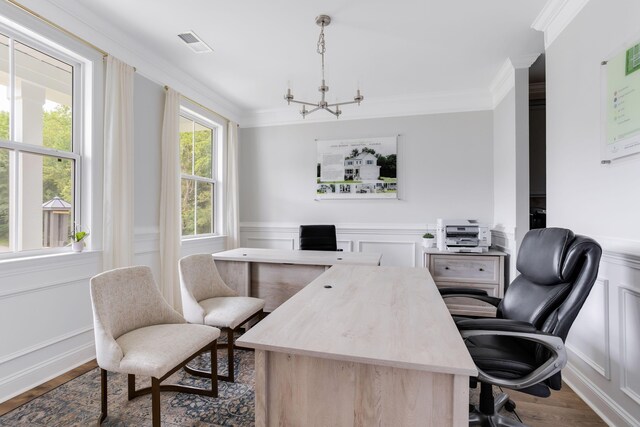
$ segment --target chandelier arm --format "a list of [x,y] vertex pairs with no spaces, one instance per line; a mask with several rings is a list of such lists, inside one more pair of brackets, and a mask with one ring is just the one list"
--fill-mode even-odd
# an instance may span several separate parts
[[305,105],[316,107],[318,107],[318,103],[313,103],[301,101],[295,100],[291,99],[293,100],[290,100],[291,103],[295,103]]
[[317,107],[311,110],[306,111],[305,115],[306,114],[307,115],[316,111],[320,110],[321,108],[322,107]]
[[324,108],[324,110],[325,110],[333,115],[337,117],[339,117],[339,116],[341,112],[337,111],[339,110],[334,111],[329,108]]
[[329,107],[337,106],[346,105],[357,103],[359,102],[357,101],[348,101],[344,102],[340,102],[326,105]]

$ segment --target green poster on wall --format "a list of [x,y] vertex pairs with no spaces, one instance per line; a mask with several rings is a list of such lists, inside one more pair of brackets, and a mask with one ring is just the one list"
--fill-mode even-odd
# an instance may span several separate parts
[[606,125],[604,139],[604,158],[612,159],[640,152],[640,71],[640,43],[638,43],[619,53],[609,60],[603,63],[605,80],[604,110],[606,115],[604,122]]

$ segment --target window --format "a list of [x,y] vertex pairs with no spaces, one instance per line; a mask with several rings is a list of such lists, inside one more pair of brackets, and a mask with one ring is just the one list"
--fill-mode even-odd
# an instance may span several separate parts
[[67,245],[71,228],[80,214],[80,122],[81,103],[79,86],[80,63],[56,48],[16,32],[9,28],[0,25],[0,256],[10,253],[54,248]]
[[191,237],[215,234],[215,227],[216,173],[217,175],[216,164],[217,143],[220,131],[218,126],[203,119],[185,109],[182,109],[180,119],[180,138],[181,188],[182,237]]

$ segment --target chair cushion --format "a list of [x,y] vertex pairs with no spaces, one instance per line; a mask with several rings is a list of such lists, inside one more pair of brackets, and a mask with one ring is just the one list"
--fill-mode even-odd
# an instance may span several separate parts
[[543,285],[548,286],[564,282],[568,279],[563,276],[563,266],[566,254],[575,236],[573,232],[567,229],[557,228],[545,228],[530,230],[525,236],[521,244],[516,262],[517,270],[531,281],[539,285]]
[[205,309],[204,324],[220,328],[229,328],[233,329],[240,325],[242,322],[252,315],[263,309],[265,305],[265,301],[257,298],[249,297],[220,297],[203,300],[198,303]]
[[183,324],[164,324],[145,327],[127,333],[119,337],[116,341],[121,348],[124,355],[118,368],[112,370],[122,373],[155,377],[160,378],[198,351],[219,337],[220,333],[219,329],[203,325]]

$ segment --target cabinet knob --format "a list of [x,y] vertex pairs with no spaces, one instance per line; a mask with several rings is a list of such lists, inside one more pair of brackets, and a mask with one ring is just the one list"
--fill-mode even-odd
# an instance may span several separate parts
[[483,268],[479,268],[479,271],[484,271],[484,269]]
[[449,270],[449,267],[447,266],[445,266],[445,270]]

